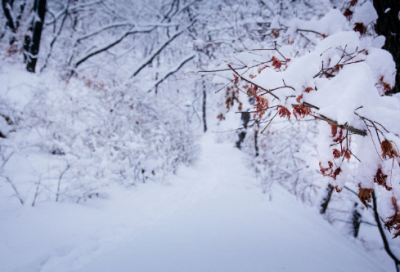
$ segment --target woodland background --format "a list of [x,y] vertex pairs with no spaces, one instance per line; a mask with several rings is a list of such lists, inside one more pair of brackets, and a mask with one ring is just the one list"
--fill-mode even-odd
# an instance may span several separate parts
[[[226,85],[232,73],[224,71],[235,53],[279,46],[276,42],[279,35],[282,41],[287,38],[274,27],[278,17],[288,21],[295,18],[303,20],[320,19],[334,8],[344,13],[349,1],[338,0],[284,0],[280,1],[250,0],[211,1],[191,0],[93,0],[2,0],[4,16],[0,17],[0,190],[3,219],[9,219],[26,207],[40,208],[57,203],[80,205],[107,202],[115,190],[124,190],[157,184],[168,184],[179,176],[181,169],[196,167],[205,151],[204,137],[212,137],[214,142],[224,143],[241,150],[241,160],[259,193],[273,200],[274,192],[283,188],[297,199],[296,205],[305,205],[329,223],[347,239],[374,255],[399,269],[400,245],[382,225],[379,230],[377,200],[369,204],[369,209],[359,200],[357,183],[350,181],[338,195],[321,174],[318,164],[316,119],[312,118],[297,121],[280,119],[263,131],[264,125],[251,114],[239,112],[252,110],[254,101],[240,99],[233,94],[234,90]],[[320,34],[304,29],[293,45],[302,53],[313,49]],[[21,268],[11,261],[3,263],[6,270],[23,271],[55,271],[52,266],[28,266]],[[376,30],[374,22],[366,26],[367,36],[385,35],[385,27]],[[398,80],[391,93],[398,92]],[[4,225],[3,229],[12,229],[13,225]],[[51,214],[57,214],[57,208],[52,208]],[[393,59],[398,64],[399,53]],[[359,6],[369,1],[359,1]],[[37,212],[25,211],[28,215]],[[29,224],[29,217],[23,224]]]

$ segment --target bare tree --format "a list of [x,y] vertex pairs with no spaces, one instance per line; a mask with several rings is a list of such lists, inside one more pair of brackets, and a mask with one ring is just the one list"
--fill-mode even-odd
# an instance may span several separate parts
[[29,30],[32,33],[30,38],[29,33],[25,38],[25,42],[24,46],[25,52],[24,52],[26,59],[27,64],[26,69],[30,72],[34,73],[35,71],[37,61],[44,22],[45,18],[46,6],[46,0],[34,0],[33,12],[32,21]]

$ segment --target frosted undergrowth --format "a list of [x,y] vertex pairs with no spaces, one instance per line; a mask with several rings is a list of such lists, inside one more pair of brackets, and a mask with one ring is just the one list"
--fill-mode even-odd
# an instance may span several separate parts
[[189,128],[184,114],[173,112],[167,115],[163,114],[166,106],[163,102],[128,85],[109,86],[98,79],[73,78],[67,83],[48,73],[40,76],[30,74],[9,66],[3,66],[1,73],[1,116],[0,130],[4,134],[0,144],[3,163],[1,170],[2,186],[8,196],[13,195],[22,202],[32,204],[38,201],[49,199],[79,201],[98,195],[98,189],[112,183],[127,185],[154,180],[163,180],[168,173],[175,172],[179,165],[190,165],[198,155],[195,136]]

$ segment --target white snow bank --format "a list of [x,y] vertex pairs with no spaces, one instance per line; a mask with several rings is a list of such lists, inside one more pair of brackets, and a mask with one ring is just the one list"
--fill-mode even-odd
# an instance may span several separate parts
[[361,246],[346,239],[324,220],[315,209],[304,206],[282,188],[276,187],[271,201],[268,195],[262,194],[242,161],[243,154],[226,144],[215,144],[208,134],[203,143],[202,158],[195,168],[184,168],[166,185],[152,183],[127,190],[113,189],[107,199],[90,200],[86,205],[80,205],[51,203],[41,204],[34,208],[24,207],[3,208],[0,212],[0,271],[45,271],[49,272],[94,271],[98,272],[113,271],[149,271],[154,272],[183,271],[328,271],[387,271],[391,266],[386,267],[370,253],[365,252]]

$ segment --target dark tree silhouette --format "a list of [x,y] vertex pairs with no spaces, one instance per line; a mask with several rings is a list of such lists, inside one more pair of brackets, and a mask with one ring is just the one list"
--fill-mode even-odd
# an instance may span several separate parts
[[387,93],[396,93],[400,92],[400,26],[400,1],[396,0],[374,0],[373,3],[378,15],[377,22],[375,26],[375,30],[377,34],[385,36],[386,38],[385,44],[383,48],[391,53],[396,64],[397,73],[396,76],[396,83],[393,89]]
[[[12,0],[2,0],[2,6],[5,18],[6,18],[6,26],[5,24],[6,29],[11,31],[10,39],[9,40],[9,44],[12,45],[16,40],[15,33],[17,32],[19,25],[19,21],[20,21],[26,5],[25,1],[20,2],[19,8],[18,15],[15,15],[15,11],[13,11],[14,1]],[[5,35],[5,31],[1,36],[1,38]]]
[[4,12],[5,18],[6,16],[7,21],[6,25],[10,28],[12,32],[15,32],[16,30],[16,24],[12,15],[13,1],[14,0],[2,0],[2,7]]
[[45,17],[46,5],[46,0],[35,0],[33,8],[33,18],[29,29],[32,33],[31,38],[29,35],[25,36],[24,52],[25,56],[25,60],[27,63],[26,67],[28,71],[34,73],[37,61],[39,50],[41,36]]

